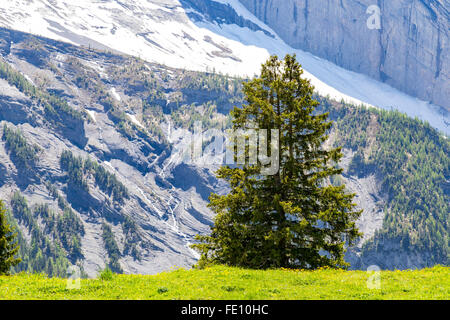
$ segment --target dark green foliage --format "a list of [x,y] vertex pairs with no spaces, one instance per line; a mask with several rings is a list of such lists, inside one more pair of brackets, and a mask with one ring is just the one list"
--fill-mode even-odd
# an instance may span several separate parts
[[60,160],[61,168],[68,172],[68,183],[79,187],[86,191],[89,191],[87,179],[92,176],[100,189],[111,197],[116,201],[123,203],[124,199],[128,199],[129,195],[128,191],[124,185],[119,181],[115,175],[110,173],[103,167],[96,162],[86,159],[86,160],[81,157],[74,156],[71,151],[67,150],[62,152]]
[[[75,213],[65,200],[58,192],[55,188],[50,188],[51,195],[58,200],[58,206],[62,211],[59,215],[52,212],[47,204],[43,205],[37,205],[34,210],[34,215],[41,218],[43,223],[45,226],[44,233],[51,235],[66,250],[68,258],[74,262],[84,257],[81,250],[81,237],[84,236],[85,232],[84,226],[81,220]],[[47,187],[51,186],[49,183]]]
[[105,168],[97,163],[92,161],[88,159],[85,161],[85,165],[86,169],[94,172],[94,177],[97,184],[100,188],[103,191],[114,198],[116,201],[123,202],[123,200],[129,198],[128,190],[126,188],[122,183],[118,181],[117,177],[113,174],[109,173]]
[[7,80],[9,84],[15,87],[20,91],[26,95],[30,97],[38,97],[39,93],[39,89],[38,89],[30,82],[19,72],[10,67],[6,62],[0,59],[0,78]]
[[450,142],[427,124],[395,111],[389,111],[352,107],[344,107],[329,104],[328,108],[337,120],[337,133],[336,142],[354,150],[359,150],[353,159],[350,168],[353,173],[362,174],[368,171],[377,172],[382,179],[382,192],[388,195],[388,206],[382,229],[378,231],[373,239],[367,242],[363,248],[362,257],[375,252],[382,252],[387,241],[398,243],[400,248],[407,253],[428,253],[427,265],[449,264],[449,246],[448,232],[450,191],[448,185],[450,178]]
[[159,287],[157,290],[158,294],[162,294],[168,292],[168,288],[166,287]]
[[124,254],[130,254],[134,259],[139,260],[141,259],[141,256],[137,247],[137,244],[139,240],[139,237],[137,231],[137,227],[136,223],[133,219],[128,216],[126,216],[122,225],[123,232],[125,236]]
[[82,223],[80,220],[70,208],[66,207],[63,213],[59,215],[56,220],[56,232],[54,232],[58,237],[62,246],[68,251],[70,260],[75,260],[83,256],[81,250],[81,239],[80,235],[84,235],[84,228]]
[[12,210],[15,216],[17,215],[17,221],[22,224],[29,229],[38,228],[37,222],[35,220],[32,215],[32,213],[28,206],[26,199],[21,195],[19,191],[16,191],[13,196],[11,200],[11,204]]
[[52,94],[36,87],[30,82],[19,72],[10,67],[7,63],[0,59],[0,77],[6,80],[11,85],[16,87],[20,91],[44,107],[46,113],[60,119],[60,114],[64,114],[76,121],[83,121],[83,117],[81,113],[69,106],[67,102]]
[[63,213],[57,214],[50,210],[49,206],[41,204],[36,206],[33,211],[29,209],[25,198],[17,191],[13,197],[11,204],[14,212],[17,216],[16,220],[21,223],[29,229],[34,230],[39,230],[37,236],[43,236],[40,231],[40,228],[37,222],[39,218],[44,228],[45,237],[51,236],[56,244],[65,250],[69,259],[74,262],[83,257],[81,250],[81,238],[84,234],[84,227],[80,219],[72,210],[68,205],[65,205]]
[[68,172],[68,182],[72,185],[80,188],[86,191],[89,191],[89,188],[87,182],[84,177],[85,170],[84,169],[84,162],[82,158],[73,156],[71,151],[66,150],[62,152],[60,160],[61,168]]
[[[39,225],[38,218],[41,218],[46,229],[53,225],[47,221],[53,216],[45,206],[38,206],[34,214],[30,209],[25,198],[17,191],[11,200],[12,215],[10,218],[11,222],[19,232],[18,235],[18,242],[20,246],[19,255],[22,261],[17,266],[12,269],[13,272],[27,271],[28,272],[43,272],[51,276],[58,276],[65,277],[67,274],[67,269],[70,263],[66,256],[67,254],[57,237],[59,234],[54,231],[51,234],[55,240],[51,240],[48,236],[44,234]],[[23,224],[30,236],[30,241],[28,242],[20,231],[17,222]]]
[[105,248],[108,254],[109,258],[108,266],[113,272],[118,273],[122,273],[123,271],[120,265],[119,259],[121,254],[113,233],[110,226],[104,222],[102,225],[102,236]]
[[227,181],[231,188],[231,192],[223,196],[211,194],[209,206],[216,214],[211,236],[196,236],[201,243],[192,246],[201,253],[200,265],[210,262],[252,268],[273,268],[284,267],[293,268],[344,267],[348,265],[344,260],[345,244],[351,245],[360,235],[354,224],[362,211],[354,211],[353,194],[346,194],[344,185],[339,186],[327,185],[328,178],[343,173],[337,164],[342,156],[341,147],[325,151],[321,146],[328,139],[327,132],[332,126],[327,113],[317,113],[316,108],[319,103],[312,98],[313,89],[308,80],[301,78],[303,71],[293,56],[287,55],[283,62],[272,56],[262,69],[261,77],[244,84],[244,92],[248,104],[233,110],[233,129],[279,129],[279,150],[270,150],[277,153],[280,168],[274,175],[261,175],[262,164],[253,165],[247,164],[240,168],[232,168],[225,166],[218,170],[217,176]]
[[16,239],[17,234],[7,221],[6,212],[3,201],[0,200],[0,275],[6,274],[10,274],[10,269],[20,263],[21,259],[15,257],[19,250],[19,246]]
[[99,279],[105,281],[111,281],[113,278],[114,277],[114,273],[110,268],[106,267],[105,269],[101,270],[100,269],[99,275]]
[[33,167],[38,158],[38,154],[41,150],[40,146],[34,145],[30,145],[22,133],[19,129],[15,130],[9,127],[5,124],[3,128],[3,133],[2,138],[5,143],[6,148],[11,154],[16,165],[21,166],[27,168]]
[[[441,137],[428,125],[399,113],[362,108],[319,97],[321,104],[316,111],[321,113],[330,112],[330,118],[335,121],[331,133],[336,135],[336,143],[357,152],[351,163],[349,173],[363,176],[368,173],[377,173],[383,185],[383,190],[389,197],[386,208],[384,225],[374,238],[364,246],[362,256],[378,253],[382,254],[384,241],[394,240],[406,252],[426,252],[431,258],[429,265],[436,263],[449,265],[448,240],[448,223],[450,183],[449,164],[449,142]],[[76,58],[68,58],[68,63],[60,62],[53,64],[48,61],[44,64],[55,74],[71,81],[88,92],[92,104],[99,103],[119,121],[113,121],[121,133],[129,139],[135,139],[138,128],[130,122],[124,111],[130,108],[138,113],[142,110],[143,123],[154,138],[164,139],[159,124],[170,111],[176,125],[191,128],[194,120],[201,120],[209,126],[216,126],[216,111],[227,113],[227,106],[234,104],[240,105],[243,100],[242,79],[231,78],[215,74],[171,69],[170,75],[165,67],[147,63],[137,58],[108,55],[93,50],[89,52],[81,47],[53,47],[40,37],[27,47],[28,53],[38,53],[42,50],[65,50],[70,55],[88,59],[102,59],[112,68],[106,71],[109,80],[102,79],[100,74]],[[65,103],[63,99],[45,91],[43,86],[35,86],[4,60],[0,60],[0,76],[44,108],[46,114],[51,116],[42,119],[52,119],[59,113],[73,119],[82,119],[81,113],[77,112]],[[142,109],[139,104],[131,106],[124,100],[118,103],[109,93],[106,83],[120,87],[123,91],[142,103]],[[75,165],[72,171],[72,183],[83,187],[94,178],[94,172],[79,174],[79,168]],[[63,212],[68,205],[56,189],[51,191]],[[124,253],[134,252],[136,241],[126,238]],[[31,218],[23,215],[21,224],[32,224],[37,208],[30,210]],[[338,175],[329,177],[334,186],[342,185]],[[25,155],[23,159],[31,159],[29,151],[18,148],[18,154]],[[42,229],[45,234],[52,229],[52,219]],[[124,234],[135,234],[124,223]],[[20,243],[27,243],[18,228]],[[369,129],[374,122],[377,128],[373,133]],[[21,265],[34,263],[32,258]],[[38,54],[39,59],[49,57]],[[43,218],[48,210],[42,210]],[[171,101],[167,110],[168,96]],[[8,152],[13,156],[11,147]],[[61,275],[65,272],[61,266]],[[40,108],[33,108],[32,113]],[[19,250],[24,251],[25,245]],[[62,251],[66,250],[59,244]]]

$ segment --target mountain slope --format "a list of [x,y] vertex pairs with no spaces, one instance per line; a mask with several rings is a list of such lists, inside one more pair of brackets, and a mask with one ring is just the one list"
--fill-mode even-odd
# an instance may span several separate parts
[[[242,104],[241,79],[171,68],[147,62],[134,57],[80,47],[7,29],[0,29],[0,138],[0,198],[6,200],[11,211],[10,218],[19,229],[24,261],[17,270],[43,271],[56,275],[65,275],[66,265],[79,264],[90,277],[106,265],[128,273],[156,273],[174,265],[187,267],[196,261],[196,255],[188,248],[194,234],[208,232],[213,214],[206,208],[207,198],[211,192],[224,192],[227,188],[212,175],[218,164],[183,163],[181,151],[192,131],[194,121],[202,121],[205,129],[223,129],[229,125],[228,113],[231,107]],[[345,146],[345,158],[341,165],[347,170],[342,180],[350,190],[358,194],[357,203],[365,212],[357,224],[365,234],[360,243],[349,252],[348,259],[358,269],[375,262],[384,268],[412,268],[448,263],[449,141],[427,124],[398,113],[347,105],[318,96],[324,111],[328,111],[336,123],[330,134],[329,142]],[[397,258],[391,259],[387,252]]]
[[[128,272],[151,273],[167,269],[173,265],[191,265],[195,260],[195,255],[188,246],[193,235],[206,231],[212,215],[206,208],[204,199],[193,189],[176,189],[165,179],[158,175],[172,151],[157,123],[164,121],[164,113],[176,107],[176,102],[170,102],[171,97],[185,93],[185,103],[191,103],[192,97],[203,96],[205,105],[209,100],[216,101],[219,95],[221,102],[214,103],[226,109],[230,107],[225,95],[195,84],[209,77],[148,64],[134,58],[87,50],[52,41],[44,41],[22,34],[1,29],[1,38],[5,40],[0,47],[1,54],[8,60],[1,62],[1,94],[0,105],[2,125],[0,198],[12,201],[14,195],[25,197],[20,208],[12,206],[12,216],[18,220],[23,237],[31,247],[35,243],[58,241],[52,234],[52,216],[59,217],[69,208],[83,223],[84,233],[79,242],[84,255],[71,258],[70,263],[80,262],[88,274],[92,275],[111,258],[104,246],[102,223],[112,226],[121,255],[123,271]],[[83,124],[67,128],[70,122],[68,117],[50,117],[51,109],[64,104]],[[39,149],[32,163],[19,162],[17,157],[20,145],[26,145],[28,149]],[[199,176],[196,185],[207,190],[217,183],[210,172],[208,181]],[[8,137],[14,134],[21,137],[19,141],[27,141],[16,147],[7,141],[17,141]],[[41,205],[48,205],[44,219],[36,209]],[[126,248],[131,244],[137,245],[138,256]],[[21,221],[25,211],[31,214],[29,222]],[[133,237],[128,236],[130,223],[136,227],[132,230]],[[121,193],[129,194],[128,198],[115,197]],[[33,236],[34,232],[43,233],[47,237]],[[33,53],[40,51],[38,62]],[[196,169],[191,167],[192,175],[196,176]],[[66,161],[60,160],[70,151]],[[122,183],[127,191],[120,191]],[[70,245],[63,248],[69,253]],[[194,102],[203,103],[197,97]]]
[[295,53],[320,94],[339,100],[343,99],[354,104],[363,103],[387,109],[395,108],[410,115],[428,121],[436,128],[448,134],[450,119],[448,110],[411,97],[387,85],[360,74],[348,71],[333,64],[303,51],[290,47],[271,29],[255,17],[237,0],[188,0],[116,1],[111,0],[95,2],[84,0],[71,5],[60,0],[35,0],[31,2],[24,0],[13,0],[1,5],[2,16],[0,25],[10,28],[41,35],[75,44],[130,54],[141,57],[145,60],[164,64],[169,66],[199,71],[212,70],[233,75],[253,75],[259,73],[260,64],[271,54],[283,55],[287,53]]
[[[347,69],[362,73],[387,83],[409,94],[445,107],[449,110],[450,92],[450,57],[449,38],[450,4],[449,0],[393,1],[349,0],[339,1],[259,0],[239,0],[247,8],[265,23],[273,28],[284,41],[292,46],[312,53]],[[379,7],[380,29],[368,29],[367,22],[375,12],[367,9],[375,4]]]

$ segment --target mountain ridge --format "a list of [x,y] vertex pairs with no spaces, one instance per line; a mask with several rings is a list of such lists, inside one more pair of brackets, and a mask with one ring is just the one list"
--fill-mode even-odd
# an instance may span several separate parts
[[[226,186],[215,178],[213,173],[217,165],[202,166],[183,163],[178,153],[185,137],[190,137],[194,121],[202,121],[206,129],[224,129],[229,121],[227,115],[232,106],[244,103],[241,89],[243,78],[178,69],[146,61],[137,57],[65,43],[9,29],[0,28],[1,77],[0,82],[0,134],[5,140],[0,142],[0,198],[7,200],[10,208],[10,218],[20,231],[27,263],[18,268],[64,275],[68,264],[79,264],[90,277],[106,265],[120,266],[124,273],[154,273],[165,270],[174,265],[188,267],[196,261],[196,255],[189,247],[195,234],[208,232],[213,216],[206,206],[209,192],[226,192]],[[449,148],[448,139],[425,122],[394,112],[352,105],[318,96],[323,109],[336,122],[329,142],[345,146],[345,181],[351,190],[358,193],[359,203],[366,211],[359,223],[367,235],[356,248],[352,248],[347,257],[355,267],[363,269],[374,262],[385,269],[404,268],[419,268],[437,263],[448,264],[448,234],[448,214]],[[8,140],[4,125],[17,135],[22,137],[30,148],[35,145],[42,150],[27,170],[15,157],[14,147],[6,145]],[[80,219],[84,229],[79,238],[64,229],[67,221]],[[124,184],[129,196],[121,203],[111,190]],[[79,125],[67,130],[65,118],[72,116]],[[60,116],[52,116],[52,108],[62,111]],[[402,198],[401,188],[407,188]]]
[[149,61],[196,71],[214,71],[232,75],[251,76],[258,74],[261,63],[271,54],[283,56],[287,53],[296,53],[298,60],[302,63],[305,73],[320,94],[339,100],[343,100],[357,105],[362,103],[386,109],[394,108],[406,113],[412,117],[416,116],[429,122],[444,133],[449,134],[450,114],[445,105],[439,106],[417,99],[397,90],[390,86],[372,79],[365,75],[346,70],[328,61],[290,46],[285,42],[269,27],[259,20],[239,2],[235,0],[209,0],[201,1],[155,0],[149,1],[133,0],[126,3],[119,1],[106,1],[93,3],[88,1],[81,1],[76,4],[65,4],[58,0],[49,3],[43,0],[35,0],[31,3],[23,0],[2,4],[3,18],[0,22],[0,26],[43,35],[47,37],[89,47],[137,56]]
[[[333,1],[265,0],[258,1],[250,0],[239,0],[247,9],[276,31],[282,39],[292,46],[312,53],[347,69],[366,74],[373,78],[387,83],[409,94],[442,106],[449,110],[450,92],[450,63],[449,34],[450,4],[449,0],[393,1],[344,0],[339,2]],[[379,9],[380,29],[371,30],[365,25],[370,16],[367,9],[374,4]]]

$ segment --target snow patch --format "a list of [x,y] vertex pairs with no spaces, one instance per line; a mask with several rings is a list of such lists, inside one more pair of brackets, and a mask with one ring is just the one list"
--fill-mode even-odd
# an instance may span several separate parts
[[135,115],[128,113],[126,113],[128,117],[129,117],[132,122],[133,123],[142,128],[145,128],[137,119]]
[[116,100],[120,102],[121,100],[121,99],[120,95],[119,95],[114,87],[113,86],[110,90],[110,91],[112,95]]
[[108,167],[114,171],[115,173],[115,169],[109,161],[104,161],[103,163]]
[[95,111],[91,110],[85,109],[88,114],[92,119],[94,122],[94,123],[98,122],[96,120]]
[[[178,0],[128,0],[126,5],[113,1],[97,1],[81,0],[74,2],[59,0],[48,1],[42,0],[2,1],[2,17],[0,25],[10,28],[80,45],[114,49],[120,52],[138,56],[150,62],[160,63],[172,67],[200,71],[214,70],[224,74],[244,76],[252,76],[259,73],[261,65],[272,53],[282,57],[288,53],[295,54],[305,70],[304,76],[310,79],[317,92],[325,96],[355,104],[364,104],[387,109],[396,109],[409,115],[426,121],[449,136],[450,132],[450,116],[439,107],[412,97],[397,90],[390,86],[360,74],[343,69],[330,62],[289,46],[271,29],[253,15],[237,0],[209,0],[230,5],[242,17],[254,23],[273,36],[268,35],[261,31],[255,31],[232,24],[219,24],[207,21],[192,21],[186,13],[193,9],[184,9]],[[112,87],[111,94],[120,102],[120,95]]]

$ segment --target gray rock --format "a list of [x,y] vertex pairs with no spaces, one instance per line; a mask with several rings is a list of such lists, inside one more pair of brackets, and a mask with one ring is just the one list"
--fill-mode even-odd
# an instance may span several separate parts
[[[269,26],[292,47],[303,49],[337,64],[347,69],[365,74],[376,79],[381,80],[409,94],[450,109],[450,95],[449,14],[450,2],[446,0],[422,0],[418,1],[404,0],[391,1],[355,0],[324,0],[320,1],[300,0],[240,0],[248,9]],[[370,5],[379,5],[381,29],[369,29],[366,24],[371,15],[366,13]]]

